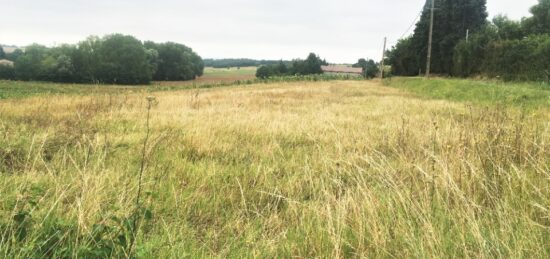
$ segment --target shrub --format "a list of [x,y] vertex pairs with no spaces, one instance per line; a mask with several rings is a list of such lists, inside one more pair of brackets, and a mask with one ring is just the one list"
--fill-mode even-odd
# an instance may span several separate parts
[[550,36],[546,35],[541,35],[537,36],[532,36],[519,40],[509,40],[492,42],[488,47],[485,59],[484,68],[489,76],[498,77],[508,80],[549,81],[550,71],[550,61],[548,58],[550,55]]
[[4,65],[0,64],[0,79],[11,80],[15,79],[15,70],[13,66],[9,65]]

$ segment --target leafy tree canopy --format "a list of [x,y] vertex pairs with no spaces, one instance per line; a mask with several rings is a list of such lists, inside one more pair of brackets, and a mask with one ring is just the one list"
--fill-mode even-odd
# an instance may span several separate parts
[[15,51],[6,57],[15,62],[15,70],[13,78],[21,80],[33,80],[63,82],[128,84],[132,85],[141,84],[148,84],[152,79],[159,80],[191,80],[203,74],[204,65],[201,57],[184,45],[170,42],[166,43],[142,42],[132,36],[119,34],[112,34],[101,38],[92,36],[75,45],[62,45],[58,47],[50,48],[35,44],[26,48],[25,52]]
[[[449,74],[452,72],[452,65],[454,48],[460,40],[465,38],[468,29],[471,33],[475,33],[486,24],[487,13],[486,6],[486,0],[435,0],[436,9],[434,13],[434,22],[432,53],[432,64],[431,69],[434,73]],[[425,70],[425,66],[427,57],[427,46],[429,33],[431,0],[427,0],[422,14],[420,20],[416,25],[413,36],[409,39],[402,40],[392,51],[397,52],[391,55],[390,61],[392,66],[399,67],[393,72],[403,75],[414,75],[418,74],[419,70]]]

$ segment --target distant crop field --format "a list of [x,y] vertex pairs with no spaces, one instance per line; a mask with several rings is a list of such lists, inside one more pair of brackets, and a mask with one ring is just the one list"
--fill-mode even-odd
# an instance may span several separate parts
[[113,94],[137,92],[180,89],[201,87],[206,85],[222,83],[229,84],[238,81],[254,80],[257,67],[244,67],[242,68],[225,68],[221,69],[215,68],[205,68],[204,75],[196,80],[186,81],[174,81],[154,82],[150,85],[138,86],[104,85],[82,84],[74,84],[39,82],[6,81],[0,80],[0,100],[14,98],[22,98],[30,96],[58,94],[87,95],[85,94]]
[[215,68],[207,67],[204,71],[205,74],[204,77],[214,78],[219,77],[229,77],[233,76],[238,77],[240,76],[245,77],[255,77],[255,72],[256,74],[257,67],[243,67],[239,68],[235,67],[229,68]]
[[[265,83],[242,86],[155,92],[134,88],[92,90],[86,86],[30,83],[9,87],[14,82],[1,82],[0,88],[8,99],[0,100],[0,257],[11,258],[105,258],[109,257],[178,258],[182,257],[253,258],[503,258],[550,258],[550,117],[549,90],[543,86],[506,84],[462,80],[394,78],[390,81],[346,81]],[[39,95],[15,94],[24,86],[44,89]],[[506,88],[506,94],[495,94],[500,87]],[[225,71],[212,70],[209,74],[222,75]]]
[[195,85],[199,84],[220,83],[229,83],[237,81],[252,80],[256,78],[256,73],[257,67],[229,68],[215,68],[207,67],[204,71],[204,75],[192,81],[153,82],[153,84],[157,85],[166,86]]

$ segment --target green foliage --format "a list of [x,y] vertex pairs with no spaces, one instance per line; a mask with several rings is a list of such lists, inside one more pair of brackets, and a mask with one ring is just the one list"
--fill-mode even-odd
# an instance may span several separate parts
[[367,65],[367,63],[368,63],[366,59],[362,58],[360,59],[359,59],[357,63],[352,65],[352,67],[357,68],[361,68],[365,69]]
[[85,83],[99,83],[99,74],[100,58],[98,54],[102,41],[99,37],[91,36],[85,40],[79,43],[78,43],[76,47],[78,51],[75,51],[72,56],[72,61],[75,68],[75,74],[76,82]]
[[17,78],[23,80],[39,80],[45,77],[47,70],[45,66],[46,64],[46,59],[48,56],[48,49],[44,46],[35,44],[26,48],[24,55],[20,56],[15,62],[15,70]]
[[539,0],[538,4],[534,6],[530,9],[532,16],[524,20],[522,23],[525,31],[530,34],[550,34],[550,0]]
[[98,79],[103,83],[126,84],[132,85],[143,84],[148,84],[152,78],[152,72],[149,66],[146,50],[140,41],[133,37],[119,34],[115,34],[104,37],[97,53],[99,60],[99,68],[97,72]]
[[324,60],[314,53],[310,53],[305,60],[294,60],[291,62],[283,62],[282,60],[275,64],[261,66],[257,71],[257,77],[263,79],[276,76],[300,75],[302,76],[307,75],[311,75],[322,74],[323,72],[321,68],[322,65],[328,65],[328,63]]
[[297,68],[296,69],[293,74],[305,75],[316,74],[322,74],[323,72],[321,68],[322,65],[327,65],[329,64],[325,61],[320,59],[321,58],[314,53],[310,53],[307,58],[304,62],[298,62],[296,60],[295,64],[299,63],[299,65],[294,65],[293,68]]
[[26,48],[26,52],[15,55],[15,78],[21,80],[31,80],[61,82],[118,84],[132,85],[147,84],[153,79],[158,80],[191,80],[203,74],[204,65],[201,58],[189,48],[183,45],[174,43],[166,43],[160,44],[149,42],[144,44],[134,37],[120,34],[114,34],[100,38],[92,36],[76,45],[64,45],[50,49],[40,45],[32,45]]
[[[519,39],[523,38],[526,34],[522,26],[521,22],[511,20],[506,16],[499,15],[494,18],[492,22],[498,34],[498,38],[504,40],[515,39]],[[483,30],[478,33],[483,34],[484,32]]]
[[375,61],[371,59],[367,60],[363,58],[360,58],[356,64],[352,65],[352,67],[358,68],[362,68],[363,70],[363,76],[366,78],[371,79],[375,77],[379,74],[380,71],[379,66]]
[[455,48],[453,60],[453,74],[456,76],[465,77],[473,75],[478,75],[484,73],[485,54],[487,51],[488,46],[494,39],[498,37],[498,32],[494,26],[490,26],[486,26],[478,33],[471,35],[468,41],[464,40],[460,41]]
[[153,51],[149,55],[150,64],[155,70],[153,78],[158,81],[171,81],[192,80],[199,76],[202,76],[204,68],[204,64],[201,58],[191,49],[181,44],[169,42],[159,44],[152,42],[146,42],[145,47]]
[[0,63],[0,79],[13,80],[15,79],[15,70],[13,66],[7,65],[1,65]]
[[[466,0],[462,1],[450,0],[435,0],[436,9],[434,13],[434,28],[432,50],[432,64],[431,69],[432,73],[449,74],[452,72],[452,65],[454,49],[461,39],[464,39],[468,30],[472,33],[476,32],[486,24],[487,13],[486,8],[486,0]],[[399,75],[416,75],[419,71],[425,69],[429,28],[431,0],[427,0],[420,20],[417,24],[413,36],[409,39],[402,40],[394,47],[389,56],[390,63],[394,68],[393,73]]]
[[11,61],[14,62],[21,56],[24,54],[22,50],[20,49],[16,49],[16,50],[10,53],[6,53],[5,56],[6,59]]
[[0,59],[5,59],[6,57],[6,55],[4,51],[2,46],[0,44]]
[[[549,42],[550,24],[550,0],[539,0],[538,4],[531,8],[532,17],[525,18],[521,21],[514,21],[505,16],[496,16],[489,25],[480,19],[486,17],[485,6],[485,1],[473,1],[454,5],[450,4],[451,0],[441,0],[436,2],[438,9],[435,16],[436,22],[434,36],[434,58],[432,64],[432,72],[465,77],[476,75],[495,77],[508,80],[550,81],[550,65],[548,57],[550,52]],[[410,38],[402,40],[390,51],[388,58],[394,74],[410,76],[417,74],[426,62],[424,46],[427,34],[426,17],[418,23],[414,35]],[[471,35],[467,41],[460,32],[470,28]],[[445,20],[441,15],[455,9],[449,19]],[[460,25],[461,16],[469,26]],[[469,14],[463,12],[470,9]],[[453,67],[450,71],[447,66]],[[438,35],[444,32],[444,36]]]
[[272,69],[272,67],[270,66],[262,66],[258,68],[256,73],[256,77],[262,79],[266,79],[273,75],[275,75],[275,73],[271,71]]
[[505,80],[538,81],[550,82],[550,47],[550,35],[541,35],[539,36],[532,36],[519,40],[496,41],[489,44],[485,58],[485,70],[488,75],[492,77],[499,77]]
[[532,17],[526,18],[520,22],[511,20],[504,16],[498,16],[493,19],[493,24],[473,35],[469,42],[461,41],[455,49],[454,66],[455,75],[461,76],[482,75],[499,78],[509,81],[514,80],[539,81],[550,82],[550,63],[548,58],[550,51],[550,40],[547,21],[550,16],[550,0],[541,0],[538,5],[531,8]]
[[388,54],[388,59],[389,63],[392,67],[392,74],[406,76],[411,76],[418,75],[421,68],[420,58],[418,54],[413,51],[413,37],[409,37],[404,39],[399,40],[398,42],[392,49]]

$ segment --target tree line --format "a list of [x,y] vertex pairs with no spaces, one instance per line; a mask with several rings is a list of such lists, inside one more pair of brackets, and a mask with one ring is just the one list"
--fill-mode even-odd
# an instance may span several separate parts
[[305,60],[298,59],[288,62],[280,61],[275,64],[264,65],[258,68],[256,75],[257,78],[264,79],[272,77],[282,76],[299,75],[307,75],[322,74],[323,72],[321,66],[329,64],[323,59],[314,53],[310,53]]
[[14,62],[14,66],[0,65],[0,79],[7,79],[77,83],[126,84],[130,85],[147,84],[153,80],[164,81],[170,81],[191,80],[203,74],[204,64],[201,57],[190,48],[184,45],[172,42],[158,43],[149,41],[143,42],[130,35],[113,34],[101,38],[92,36],[75,45],[66,44],[50,48],[36,44],[26,47],[24,51],[17,51],[6,57]]
[[[256,75],[257,78],[264,79],[275,77],[288,76],[294,76],[296,75],[301,76],[321,74],[323,73],[322,66],[326,66],[330,64],[324,59],[322,59],[314,53],[310,53],[305,60],[298,59],[291,61],[278,61],[277,63],[264,65],[258,68]],[[361,58],[359,61],[351,66],[355,68],[362,68],[364,78],[375,78],[379,72],[379,64],[373,60]]]
[[[550,33],[550,0],[542,0],[530,9],[532,15],[519,21],[515,21],[503,16],[497,16],[491,21],[487,20],[486,0],[435,0],[436,8],[434,17],[436,21],[434,25],[432,63],[431,70],[438,74],[465,77],[480,75],[501,78],[505,80],[550,80]],[[420,20],[417,24],[413,35],[398,42],[388,54],[388,61],[392,68],[392,74],[410,76],[425,72],[431,0],[427,0]]]

